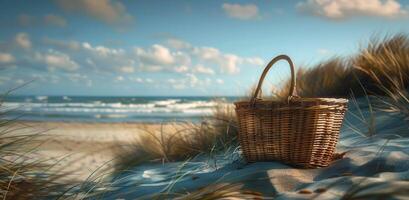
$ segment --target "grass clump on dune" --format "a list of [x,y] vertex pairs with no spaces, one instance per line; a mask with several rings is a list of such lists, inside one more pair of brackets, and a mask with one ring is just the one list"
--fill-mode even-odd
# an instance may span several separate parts
[[[339,57],[335,57],[323,62],[322,62],[309,69],[306,69],[302,67],[298,69],[296,78],[296,90],[298,95],[302,97],[346,97],[350,92],[350,88],[353,88],[357,86],[357,82],[352,79],[354,71],[353,69],[348,67],[345,60]],[[288,80],[283,89],[277,94],[281,98],[285,98],[288,93],[290,83]]]
[[148,128],[144,128],[140,129],[141,133],[133,144],[120,146],[117,152],[116,167],[120,170],[128,169],[139,163],[150,160],[161,160],[162,162],[179,161],[185,160],[200,155],[211,155],[218,152],[236,147],[237,145],[237,123],[234,110],[232,106],[223,101],[216,101],[216,105],[212,115],[204,119],[201,123],[183,122],[167,123],[161,124],[161,128],[155,131]]
[[[352,90],[358,98],[365,95],[360,85],[362,84],[369,95],[385,95],[389,96],[399,90],[406,89],[409,84],[409,37],[404,34],[398,34],[393,36],[387,37],[381,40],[376,38],[372,39],[366,47],[361,49],[357,54],[345,58],[335,57],[308,68],[304,67],[298,69],[297,76],[297,92],[300,97],[338,97],[349,98]],[[279,93],[280,98],[288,94],[289,79],[286,85]]]
[[408,92],[409,80],[409,39],[407,35],[399,34],[393,37],[384,39],[384,41],[375,40],[365,49],[361,50],[361,52],[354,60],[354,67],[363,72],[369,77],[372,82],[366,86],[373,93],[378,96],[381,103],[380,106],[381,110],[389,112],[393,112],[403,114],[406,118],[406,120],[409,119],[409,96]]
[[5,108],[0,98],[0,197],[3,199],[34,199],[57,198],[63,197],[68,188],[68,185],[57,181],[66,175],[54,170],[52,164],[46,160],[38,159],[31,157],[32,154],[41,143],[40,137],[43,135],[40,133],[31,133],[15,134],[16,131],[21,131],[29,128],[25,124],[16,122],[17,119],[6,119],[5,116],[10,109],[11,108]]

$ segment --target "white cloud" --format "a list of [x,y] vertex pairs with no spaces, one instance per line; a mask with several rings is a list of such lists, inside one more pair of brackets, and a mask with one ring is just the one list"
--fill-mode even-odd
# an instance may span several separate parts
[[119,68],[119,71],[123,73],[133,73],[135,70],[133,66],[123,66]]
[[220,52],[218,49],[211,47],[196,47],[193,52],[200,58],[204,60],[213,60],[218,59],[221,53]]
[[155,81],[151,80],[153,79],[147,78],[145,80],[146,83],[153,83]]
[[94,46],[94,47],[90,44],[86,42],[84,42],[83,44],[82,42],[82,47],[85,49],[90,51],[101,56],[118,56],[119,54],[123,54],[126,52],[122,49],[118,49],[110,48],[100,45],[98,46]]
[[136,47],[134,50],[136,55],[143,63],[148,63],[154,65],[168,65],[173,63],[174,62],[174,58],[171,54],[170,50],[162,45],[156,44],[149,49],[145,50],[146,49]]
[[139,70],[152,72],[167,71],[171,71],[179,73],[198,73],[211,75],[216,73],[215,68],[219,68],[221,73],[234,74],[240,72],[239,65],[243,64],[256,65],[262,65],[263,63],[262,59],[255,57],[240,57],[234,54],[227,54],[222,52],[218,49],[213,47],[192,47],[189,49],[185,49],[178,51],[173,51],[162,45],[155,44],[148,48],[135,47],[134,50],[136,58],[139,62]]
[[45,54],[37,53],[36,52],[35,58],[36,60],[46,64],[49,70],[54,71],[52,70],[61,69],[68,71],[74,71],[78,69],[79,65],[74,61],[66,54],[59,52],[53,51],[51,51]]
[[117,76],[115,80],[115,81],[119,82],[124,81],[124,77],[122,76]]
[[212,81],[210,78],[200,79],[194,74],[190,73],[186,73],[188,74],[184,74],[184,77],[176,79],[172,78],[168,79],[167,82],[172,88],[177,90],[181,90],[189,88],[198,88],[203,89],[203,87],[210,85]]
[[317,52],[318,54],[323,55],[327,55],[331,53],[328,49],[326,49],[320,48],[322,49],[318,49]]
[[0,51],[0,63],[8,64],[11,63],[15,62],[15,57],[12,55],[8,53],[1,53]]
[[195,87],[199,82],[199,79],[193,74],[186,74],[186,76],[187,76],[191,87]]
[[129,79],[134,82],[139,83],[144,83],[144,80],[142,78],[138,77],[130,77]]
[[69,1],[63,0],[57,0],[57,5],[64,9],[65,11],[72,12],[79,12],[90,16],[109,24],[128,23],[132,20],[132,16],[127,12],[125,7],[122,3],[118,1],[104,0],[73,0]]
[[202,65],[198,65],[194,68],[194,72],[198,73],[211,75],[215,74],[214,70],[210,68],[206,67]]
[[87,42],[82,42],[80,46],[81,46],[79,51],[76,51],[77,54],[81,54],[82,59],[81,64],[91,67],[96,70],[102,72],[102,71],[109,72],[115,71],[123,73],[132,73],[138,70],[138,67],[136,61],[136,56],[130,51],[124,49],[118,48],[111,48],[106,46],[98,45],[93,46],[93,45]]
[[183,73],[189,71],[189,67],[184,65],[182,65],[174,68],[175,72],[179,73]]
[[225,12],[229,17],[238,19],[242,20],[246,20],[255,19],[258,17],[259,13],[258,7],[254,4],[247,4],[243,5],[239,4],[234,4],[224,3],[222,6],[222,7]]
[[24,49],[30,49],[32,46],[32,44],[28,34],[26,33],[20,32],[22,33],[18,33],[15,37],[15,43],[20,47]]
[[[189,48],[176,48],[161,44],[156,44],[146,47],[136,47],[128,49],[114,48],[108,46],[70,40],[65,41],[56,39],[44,38],[42,42],[46,45],[41,47],[34,44],[37,49],[30,51],[24,51],[17,58],[10,59],[5,55],[0,54],[0,62],[10,62],[10,60],[16,60],[16,65],[23,63],[34,68],[51,71],[56,70],[67,71],[64,73],[82,73],[77,69],[85,69],[92,70],[102,76],[112,74],[123,77],[122,81],[130,81],[138,83],[148,84],[155,83],[160,80],[154,80],[147,78],[132,78],[128,76],[143,73],[175,73],[171,76],[180,76],[182,80],[174,84],[176,88],[181,88],[205,86],[212,82],[215,84],[221,82],[214,79],[209,79],[210,75],[214,75],[218,73],[233,74],[240,72],[241,67],[249,65],[259,65],[264,62],[259,57],[242,57],[238,55],[224,52],[221,50],[213,47],[195,46],[183,41],[180,42],[189,44]],[[30,44],[24,46],[31,46],[28,35],[21,33],[18,37],[22,47],[24,42],[28,40]],[[79,78],[66,76],[66,79],[75,80]],[[81,81],[85,86],[86,80]],[[49,49],[44,51],[48,45]]]
[[167,71],[181,73],[189,71],[189,67],[191,63],[191,56],[185,51],[172,51],[168,48],[162,45],[156,44],[150,47],[146,48],[136,47],[134,49],[134,53],[133,57],[138,61],[139,66],[139,70],[146,71],[156,72],[157,71]]
[[252,57],[248,58],[245,58],[244,61],[246,63],[257,66],[261,66],[265,63],[264,62],[261,58],[257,57]]
[[44,16],[44,23],[47,25],[51,25],[61,27],[65,27],[67,24],[66,20],[62,17],[57,15],[51,14],[49,14]]
[[232,54],[226,54],[228,55],[224,55],[224,62],[222,64],[222,71],[231,74],[238,73],[239,71],[238,64],[241,63],[241,59],[237,56]]
[[220,79],[216,79],[216,83],[220,84],[224,84],[224,80]]
[[307,0],[307,1],[298,3],[297,7],[300,11],[329,19],[333,19],[337,20],[349,18],[355,16],[374,16],[390,18],[396,18],[406,16],[408,16],[408,10],[404,9],[400,4],[400,3],[394,0]]
[[231,54],[225,54],[221,53],[218,49],[210,47],[198,47],[200,48],[195,48],[193,51],[195,55],[196,55],[202,60],[212,62],[220,66],[222,72],[232,74],[239,72],[239,68],[238,65],[240,61],[239,57],[235,55]]
[[199,60],[206,61],[215,64],[220,67],[220,71],[224,73],[232,74],[239,73],[240,71],[239,65],[245,64],[254,65],[260,65],[264,63],[261,58],[255,57],[246,58],[240,57],[234,54],[228,54],[224,53],[217,49],[212,47],[196,47],[194,48],[193,49],[193,54],[199,58]]

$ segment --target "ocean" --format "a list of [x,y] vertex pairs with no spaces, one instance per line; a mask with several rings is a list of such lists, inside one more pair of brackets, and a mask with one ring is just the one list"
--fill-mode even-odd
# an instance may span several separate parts
[[229,105],[239,97],[144,97],[140,97],[80,96],[7,96],[2,99],[2,111],[5,118],[12,119],[35,121],[53,121],[76,122],[151,122],[182,121],[198,121],[212,113],[218,100],[223,100]]

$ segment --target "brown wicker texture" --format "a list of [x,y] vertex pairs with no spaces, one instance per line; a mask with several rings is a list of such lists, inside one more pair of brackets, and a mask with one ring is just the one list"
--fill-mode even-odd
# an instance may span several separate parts
[[[284,163],[304,168],[314,168],[327,166],[331,163],[339,136],[339,132],[347,106],[348,99],[322,98],[300,98],[295,95],[295,89],[296,83],[295,70],[291,59],[285,55],[281,55],[274,58],[266,67],[260,79],[255,93],[250,101],[245,101],[235,102],[236,109],[239,125],[239,139],[242,151],[247,162],[266,161],[280,161]],[[257,98],[259,92],[266,74],[273,64],[282,59],[287,60],[291,68],[291,86],[288,101],[272,101],[262,100]]]

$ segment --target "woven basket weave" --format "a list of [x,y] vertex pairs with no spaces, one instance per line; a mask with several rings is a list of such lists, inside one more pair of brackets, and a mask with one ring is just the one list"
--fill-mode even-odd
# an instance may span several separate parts
[[[315,168],[328,166],[333,159],[334,153],[339,136],[339,132],[347,106],[348,99],[322,98],[300,98],[295,95],[295,89],[296,83],[295,70],[291,59],[285,55],[281,55],[276,57],[267,65],[262,74],[255,92],[250,101],[245,101],[235,102],[236,109],[239,125],[239,139],[242,151],[247,162],[266,161],[274,160],[304,168]],[[273,64],[282,59],[287,60],[291,68],[291,84],[288,101],[270,101],[259,99],[257,97],[266,74]]]

